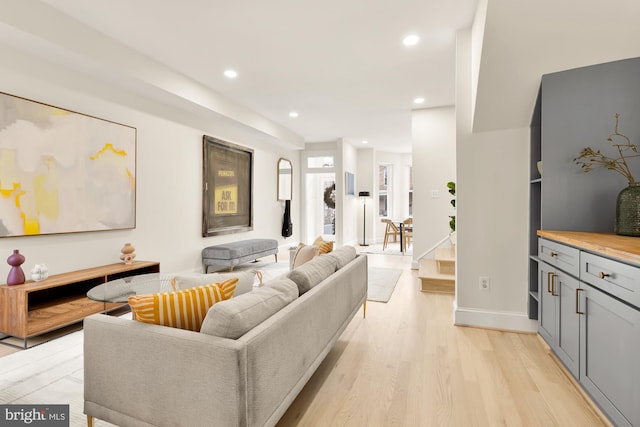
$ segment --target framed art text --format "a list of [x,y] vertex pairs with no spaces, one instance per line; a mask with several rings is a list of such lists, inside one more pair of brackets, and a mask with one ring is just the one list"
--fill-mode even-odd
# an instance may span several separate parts
[[203,237],[221,234],[249,231],[253,229],[252,204],[253,172],[253,150],[205,135],[203,139]]

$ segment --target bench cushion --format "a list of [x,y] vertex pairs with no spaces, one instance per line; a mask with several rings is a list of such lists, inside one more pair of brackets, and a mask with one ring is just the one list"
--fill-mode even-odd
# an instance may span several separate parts
[[217,245],[207,247],[202,250],[202,259],[219,259],[223,260],[236,259],[271,250],[277,250],[278,246],[277,240],[273,239],[251,239],[241,241],[233,242]]

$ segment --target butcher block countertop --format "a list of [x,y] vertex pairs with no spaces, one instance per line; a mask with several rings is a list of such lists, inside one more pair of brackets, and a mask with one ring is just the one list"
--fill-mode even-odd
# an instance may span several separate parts
[[640,265],[640,237],[621,236],[611,233],[582,232],[574,231],[537,230],[537,235],[544,238],[569,245],[590,252]]

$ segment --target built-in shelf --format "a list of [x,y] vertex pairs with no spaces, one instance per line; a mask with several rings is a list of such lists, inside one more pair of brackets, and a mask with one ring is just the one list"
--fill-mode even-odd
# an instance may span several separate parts
[[532,297],[537,301],[539,302],[539,295],[537,291],[531,291],[530,290],[529,295]]
[[542,178],[539,178],[531,180],[531,184],[537,184],[542,182]]

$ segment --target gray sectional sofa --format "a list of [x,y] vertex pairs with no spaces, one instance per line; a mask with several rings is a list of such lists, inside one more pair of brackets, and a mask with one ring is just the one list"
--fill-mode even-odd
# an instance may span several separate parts
[[271,426],[276,424],[366,300],[367,292],[367,259],[365,255],[356,255],[353,247],[345,247],[319,257],[253,291],[216,304],[208,312],[200,332],[194,332],[143,323],[117,317],[94,315],[85,319],[84,355],[85,359],[85,412],[91,425],[93,417],[122,426]]

